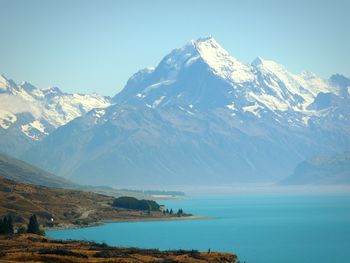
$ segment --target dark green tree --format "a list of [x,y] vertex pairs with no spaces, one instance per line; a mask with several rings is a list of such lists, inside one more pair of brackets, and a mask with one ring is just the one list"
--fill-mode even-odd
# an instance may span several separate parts
[[182,216],[183,214],[183,209],[178,209],[177,214],[178,216]]
[[30,218],[29,223],[27,227],[27,233],[31,233],[41,235],[45,235],[44,231],[40,229],[39,224],[37,220],[37,218],[35,214],[33,214]]
[[3,220],[0,218],[0,234],[5,234],[5,229]]
[[3,228],[4,234],[7,234],[9,230],[8,223],[6,215],[3,219]]
[[8,216],[7,217],[7,234],[12,234],[14,233],[13,220],[11,215],[10,215]]
[[1,220],[0,218],[0,234],[10,235],[14,233],[13,223],[12,221],[12,217],[10,216],[6,216]]
[[112,207],[113,206],[118,208],[122,208],[134,210],[145,210],[157,211],[161,210],[159,204],[152,200],[139,200],[133,197],[120,197],[115,199],[114,199]]
[[173,214],[173,210],[171,208],[169,213],[172,214]]

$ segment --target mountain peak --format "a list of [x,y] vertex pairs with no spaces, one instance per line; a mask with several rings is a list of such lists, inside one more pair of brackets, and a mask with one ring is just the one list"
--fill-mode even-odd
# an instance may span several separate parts
[[211,39],[215,40],[213,36],[211,35],[207,35],[209,36],[200,37],[195,41],[198,42],[204,42],[209,40],[213,40]]
[[216,40],[215,38],[210,35],[211,36],[205,37],[203,37],[199,38],[195,41],[193,43],[195,47],[201,54],[201,55],[205,55],[205,52],[207,52],[210,50],[216,50],[217,53],[227,54],[228,56],[228,52],[224,49],[222,47]]
[[258,56],[259,57],[255,58],[251,64],[251,65],[256,66],[258,66],[264,64],[265,61],[262,57]]
[[200,56],[213,71],[217,75],[230,82],[231,83],[241,83],[253,80],[254,76],[249,65],[242,63],[232,56],[211,36],[203,38],[199,38],[194,44]]
[[23,81],[20,85],[20,87],[27,91],[27,92],[31,92],[37,88],[30,83],[26,81]]

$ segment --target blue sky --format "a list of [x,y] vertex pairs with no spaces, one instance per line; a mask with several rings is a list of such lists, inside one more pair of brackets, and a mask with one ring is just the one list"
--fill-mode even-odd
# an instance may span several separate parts
[[171,50],[201,36],[213,35],[222,46],[232,55],[242,61],[249,63],[258,56],[284,64],[291,72],[298,72],[305,69],[312,71],[324,78],[328,78],[332,73],[341,73],[350,77],[350,14],[350,1],[311,1],[281,1],[253,1],[249,0],[213,1],[180,0],[168,1],[132,0],[122,1],[94,1],[62,0],[58,1],[40,0],[0,0],[0,73],[18,82],[26,80],[40,87],[55,85],[68,92],[78,92],[85,93],[96,92],[106,95],[114,95],[123,88],[128,78],[139,69],[149,66],[155,66]]

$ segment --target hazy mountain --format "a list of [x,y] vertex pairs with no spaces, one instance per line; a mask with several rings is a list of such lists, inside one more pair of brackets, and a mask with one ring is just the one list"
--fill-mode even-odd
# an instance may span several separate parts
[[56,176],[43,170],[33,166],[25,162],[16,159],[9,156],[5,154],[0,154],[0,177],[6,178],[12,180],[19,182],[45,186],[52,187],[59,187],[68,188],[77,187],[78,185],[62,177]]
[[104,107],[110,105],[110,98],[101,96],[96,94],[87,95],[81,94],[71,94],[65,93],[56,87],[52,87],[44,89],[37,88],[27,82],[18,85],[13,81],[8,79],[0,74],[0,147],[1,151],[17,156],[48,135],[56,128],[67,123],[77,117],[87,112],[96,107]]
[[[156,195],[157,191],[143,191],[137,190],[117,189],[107,186],[94,186],[78,184],[60,176],[57,176],[23,161],[14,158],[5,154],[0,153],[0,177],[15,181],[21,183],[31,184],[33,185],[51,187],[57,188],[74,189],[106,195],[118,197],[125,196],[135,197],[141,199],[156,199],[151,195]],[[184,195],[184,193],[178,192],[164,191],[163,194],[174,195]]]
[[86,183],[133,184],[220,184],[241,181],[268,181],[279,180],[292,172],[297,163],[315,154],[334,153],[350,149],[349,97],[340,83],[338,78],[334,81],[323,80],[309,71],[295,75],[273,61],[257,58],[250,64],[242,63],[230,55],[213,38],[209,37],[190,42],[183,47],[174,50],[163,59],[156,68],[149,68],[139,71],[131,77],[122,91],[113,98],[114,104],[104,109],[95,109],[59,128],[27,152],[23,158],[54,172]]
[[281,184],[289,185],[312,184],[350,184],[350,152],[344,152],[346,153],[325,157],[319,157],[304,161],[299,164],[291,175],[282,181]]

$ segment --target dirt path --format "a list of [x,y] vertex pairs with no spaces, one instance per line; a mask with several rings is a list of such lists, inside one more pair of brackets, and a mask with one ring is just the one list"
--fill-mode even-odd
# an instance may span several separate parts
[[85,219],[89,217],[87,216],[91,215],[89,214],[95,211],[95,209],[91,209],[93,210],[88,210],[84,212],[81,214],[80,219]]

